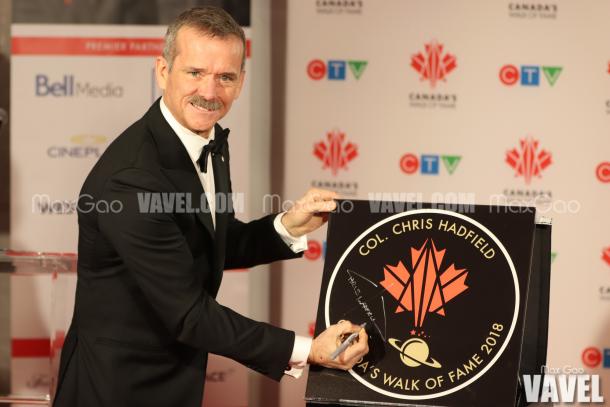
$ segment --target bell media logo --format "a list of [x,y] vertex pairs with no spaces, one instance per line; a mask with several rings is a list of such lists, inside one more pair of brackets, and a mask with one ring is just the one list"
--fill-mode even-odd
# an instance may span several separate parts
[[523,65],[519,68],[514,65],[505,65],[500,69],[499,76],[500,81],[505,85],[512,86],[518,83],[522,86],[537,87],[541,85],[541,71],[550,87],[554,86],[563,70],[563,67],[557,66],[545,66]]
[[35,97],[80,97],[103,98],[120,98],[124,95],[124,90],[123,86],[113,84],[111,81],[104,84],[95,84],[88,81],[78,81],[75,75],[70,74],[64,75],[59,79],[50,77],[44,74],[37,74],[35,77]]
[[445,155],[423,154],[419,158],[416,154],[408,153],[402,156],[400,160],[400,168],[404,173],[409,175],[417,173],[419,171],[423,175],[440,175],[440,163],[442,162],[446,172],[450,175],[452,175],[461,161],[462,156],[454,155]]
[[352,75],[357,80],[359,80],[363,73],[369,61],[359,60],[329,60],[325,63],[323,60],[315,59],[308,63],[307,68],[307,75],[313,80],[320,80],[324,78],[329,80],[342,81],[347,79],[347,72],[348,68]]
[[326,140],[315,143],[313,153],[315,157],[322,161],[323,169],[329,169],[333,175],[337,175],[340,170],[348,170],[348,163],[353,160],[358,156],[358,148],[356,144],[348,141],[344,132],[338,130],[334,130],[327,133]]
[[[394,398],[411,400],[432,399],[453,393],[471,384],[488,372],[505,350],[513,334],[517,320],[520,294],[514,265],[504,246],[485,226],[462,214],[436,209],[422,209],[398,213],[373,225],[351,243],[333,270],[325,297],[325,322],[327,326],[341,319],[366,320],[373,341],[378,341],[382,349],[369,353],[349,372],[355,379],[375,392]],[[482,307],[491,311],[471,318]],[[452,337],[452,345],[447,347],[447,337]]]
[[514,148],[506,153],[506,163],[515,170],[515,177],[523,177],[524,181],[528,185],[532,182],[533,178],[542,178],[542,173],[552,162],[552,157],[551,153],[539,147],[539,141],[530,137],[520,140],[519,148]]

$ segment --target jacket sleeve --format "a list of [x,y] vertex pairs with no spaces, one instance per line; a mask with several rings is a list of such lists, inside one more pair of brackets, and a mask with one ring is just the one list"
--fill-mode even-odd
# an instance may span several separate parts
[[[225,261],[225,269],[238,268],[246,268],[275,261],[302,257],[303,253],[294,253],[290,247],[283,241],[275,229],[273,222],[277,214],[268,215],[256,220],[245,223],[237,219],[231,207],[228,216],[226,243],[227,250]],[[227,144],[224,151],[226,161],[229,190],[229,194],[232,194],[232,188],[230,170],[230,152]]]
[[277,214],[274,214],[246,223],[237,220],[232,213],[229,218],[227,233],[227,249],[225,264],[225,269],[251,267],[256,265],[269,263],[275,261],[302,257],[303,253],[294,253],[290,247],[283,241],[275,229],[273,222]]
[[[154,210],[155,206],[145,207],[145,193],[156,193],[169,190],[154,176],[145,170],[130,168],[116,173],[107,181],[101,200],[121,202],[121,210],[98,214],[98,224],[101,232],[111,243],[141,289],[144,296],[172,336],[178,341],[187,345],[231,358],[276,380],[281,378],[290,358],[294,342],[294,332],[249,319],[218,303],[204,289],[203,279],[212,272],[209,266],[203,266],[204,270],[194,268],[194,260],[184,236],[176,223],[175,214]],[[254,233],[258,227],[250,227],[245,233]]]

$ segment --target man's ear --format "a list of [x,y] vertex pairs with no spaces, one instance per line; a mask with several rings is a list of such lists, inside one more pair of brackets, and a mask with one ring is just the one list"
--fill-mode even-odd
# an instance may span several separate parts
[[158,87],[165,91],[169,73],[169,66],[166,60],[163,56],[157,56],[155,63],[155,75]]

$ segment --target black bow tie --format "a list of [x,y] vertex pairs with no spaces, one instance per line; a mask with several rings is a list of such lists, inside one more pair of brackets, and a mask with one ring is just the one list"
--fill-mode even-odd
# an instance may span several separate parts
[[211,152],[213,156],[218,153],[222,153],[223,148],[227,142],[228,135],[229,133],[229,129],[224,129],[221,131],[216,133],[214,139],[204,146],[200,156],[197,162],[199,166],[201,172],[207,173],[207,167],[208,157]]

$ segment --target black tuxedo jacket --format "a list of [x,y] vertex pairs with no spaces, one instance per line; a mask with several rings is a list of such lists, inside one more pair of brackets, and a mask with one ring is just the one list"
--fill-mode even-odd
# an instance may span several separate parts
[[[232,211],[217,210],[215,230],[209,213],[188,211],[202,208],[202,185],[186,149],[163,117],[157,100],[143,118],[131,126],[110,145],[94,167],[84,183],[79,201],[79,238],[78,279],[73,320],[62,351],[55,406],[108,407],[201,406],[208,352],[229,357],[276,380],[281,378],[290,358],[294,342],[294,333],[244,317],[214,301],[225,268],[240,268],[298,256],[280,239],[273,226],[273,215],[247,223],[238,222]],[[212,158],[217,194],[230,194],[229,152],[227,147]],[[176,193],[188,194],[191,201],[190,209],[180,205],[160,207],[151,202],[171,201]],[[217,126],[215,132],[227,131]]]

